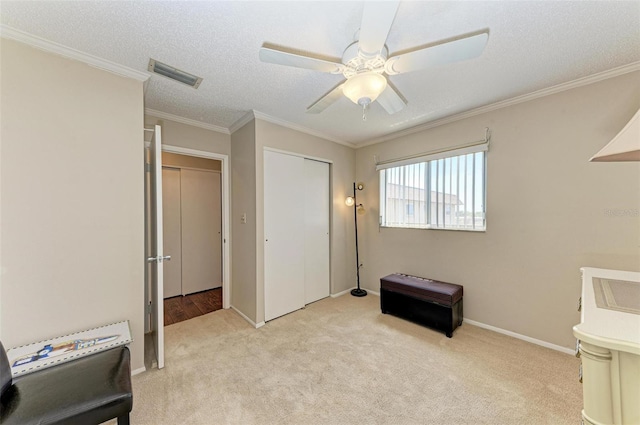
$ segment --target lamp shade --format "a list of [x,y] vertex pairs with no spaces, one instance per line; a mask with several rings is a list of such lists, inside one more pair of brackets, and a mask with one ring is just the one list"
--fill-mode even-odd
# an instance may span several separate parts
[[626,125],[613,139],[613,140],[609,143],[588,161],[601,162],[634,161],[640,161],[640,109]]
[[387,85],[387,81],[384,76],[376,72],[371,71],[366,73],[358,74],[346,81],[343,87],[343,94],[356,104],[368,104],[376,100],[379,95],[384,91]]
[[348,196],[345,201],[345,204],[348,206],[353,206],[355,202],[354,198],[350,196]]

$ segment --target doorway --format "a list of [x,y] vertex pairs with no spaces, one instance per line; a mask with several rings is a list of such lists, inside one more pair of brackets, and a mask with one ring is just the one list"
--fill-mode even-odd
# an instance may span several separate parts
[[172,260],[164,263],[164,320],[165,326],[203,315],[222,308],[222,213],[221,190],[221,161],[162,152],[163,229],[164,251]]
[[[230,307],[231,292],[230,283],[230,251],[229,247],[230,217],[230,184],[229,159],[228,155],[208,152],[168,145],[163,145],[152,143],[151,147],[159,145],[157,151],[184,155],[195,158],[203,158],[219,160],[221,164],[220,177],[222,212],[221,222],[222,254],[222,308],[226,309]],[[145,310],[146,314],[145,323],[145,363],[147,368],[155,366],[163,367],[164,363],[163,316],[163,297],[164,285],[155,278],[157,274],[152,266],[146,269]],[[157,213],[151,198],[155,186],[159,186],[160,194],[162,185],[161,181],[162,175],[160,155],[155,155],[147,152],[146,157],[149,162],[145,180],[146,194],[145,200],[147,224],[145,228],[147,244],[151,256],[160,255],[153,250],[153,241],[158,228],[162,229],[162,220],[153,220]],[[160,134],[160,127],[155,125],[155,134]],[[156,168],[153,164],[158,164],[161,166]],[[158,347],[154,347],[157,340]],[[162,211],[160,205],[160,217]],[[150,358],[154,361],[146,361]]]

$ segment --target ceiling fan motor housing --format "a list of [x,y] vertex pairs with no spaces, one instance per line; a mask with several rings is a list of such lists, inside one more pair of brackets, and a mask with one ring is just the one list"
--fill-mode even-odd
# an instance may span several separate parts
[[385,72],[385,64],[387,59],[388,53],[386,46],[377,54],[372,56],[365,55],[358,47],[358,40],[347,47],[343,53],[342,62],[345,66],[342,72],[345,78],[349,79],[359,74],[370,72],[375,72],[381,74]]

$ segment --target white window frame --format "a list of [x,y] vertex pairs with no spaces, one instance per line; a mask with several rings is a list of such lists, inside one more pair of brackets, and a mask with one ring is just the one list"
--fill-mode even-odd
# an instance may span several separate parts
[[[451,149],[445,149],[428,153],[378,163],[376,169],[379,173],[380,196],[379,201],[379,209],[380,213],[379,222],[380,227],[389,228],[404,228],[485,232],[487,225],[487,207],[486,203],[487,185],[487,156],[489,143],[487,139],[483,141]],[[483,209],[479,212],[482,216],[482,224],[476,227],[475,206],[470,207],[473,212],[471,227],[452,225],[443,218],[444,224],[439,223],[439,211],[436,206],[436,217],[432,217],[431,204],[431,189],[432,165],[439,166],[437,160],[459,157],[465,155],[483,153],[483,173],[481,177],[483,185],[481,197]],[[389,225],[385,218],[387,200],[386,191],[386,183],[383,179],[389,169],[410,165],[420,164],[425,162],[425,221],[421,223],[407,223],[400,225]],[[456,194],[460,194],[459,181],[459,174],[456,178]],[[450,175],[449,180],[449,194],[453,195],[452,179]],[[472,182],[476,184],[475,172],[471,172]],[[443,181],[443,196],[447,194]],[[440,177],[439,169],[436,173],[436,178]],[[472,194],[472,202],[476,200]],[[445,215],[443,202],[443,216]],[[475,159],[472,163],[475,168]],[[460,166],[458,161],[456,167]],[[465,176],[467,171],[465,168]]]

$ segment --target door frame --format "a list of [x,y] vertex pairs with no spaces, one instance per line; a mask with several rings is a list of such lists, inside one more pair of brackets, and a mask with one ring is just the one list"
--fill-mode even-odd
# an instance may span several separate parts
[[222,306],[224,310],[230,308],[231,292],[231,274],[230,241],[229,235],[230,227],[230,163],[228,155],[164,144],[161,149],[163,152],[179,154],[187,156],[198,157],[218,160],[222,162],[221,172],[222,218],[222,265],[223,269],[222,280]]

